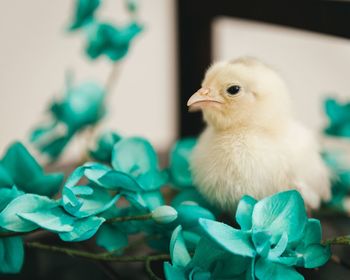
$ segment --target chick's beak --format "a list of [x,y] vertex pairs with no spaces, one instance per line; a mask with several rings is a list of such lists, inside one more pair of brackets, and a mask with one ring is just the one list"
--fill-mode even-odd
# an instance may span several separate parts
[[188,106],[190,111],[193,111],[201,109],[205,106],[210,105],[219,105],[223,103],[224,101],[222,97],[221,97],[217,94],[213,93],[209,88],[201,88],[190,97],[187,103],[187,107]]

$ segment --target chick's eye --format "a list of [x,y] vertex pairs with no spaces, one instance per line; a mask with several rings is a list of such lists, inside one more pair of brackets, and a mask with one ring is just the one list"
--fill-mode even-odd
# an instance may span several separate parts
[[236,85],[235,85],[228,87],[226,91],[231,95],[233,95],[237,94],[240,90],[241,89],[240,86]]

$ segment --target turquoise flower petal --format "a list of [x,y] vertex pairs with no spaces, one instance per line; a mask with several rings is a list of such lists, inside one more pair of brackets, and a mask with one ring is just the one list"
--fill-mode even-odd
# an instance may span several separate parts
[[252,235],[252,240],[255,247],[257,253],[261,256],[265,258],[268,254],[270,250],[271,243],[270,242],[270,235],[268,232],[262,231],[254,231]]
[[96,244],[104,248],[108,251],[114,251],[119,250],[127,246],[128,244],[128,237],[126,233],[121,231],[119,227],[114,225],[108,224],[103,224],[98,231],[96,235]]
[[272,248],[269,252],[268,258],[270,259],[274,259],[280,257],[285,251],[288,245],[288,237],[286,233],[283,233],[280,239],[274,248]]
[[17,215],[21,218],[25,220],[33,223],[44,229],[55,232],[68,232],[73,230],[73,226],[75,219],[71,216],[66,213],[61,207],[54,207],[54,208],[39,210],[29,213],[18,213]]
[[187,280],[188,278],[186,277],[184,269],[179,267],[172,266],[169,262],[165,262],[164,264],[164,268],[165,278],[168,280]]
[[4,188],[0,189],[0,212],[13,200],[17,197],[24,194],[24,192],[20,191],[19,191],[15,186],[10,189],[11,188]]
[[4,166],[3,166],[1,162],[0,163],[0,187],[9,187],[13,185],[14,185],[13,178],[12,180],[11,176]]
[[60,233],[59,232],[59,236],[63,241],[70,242],[74,242],[83,241],[91,238],[98,230],[105,220],[105,219],[101,217],[100,217],[93,216],[81,219],[76,219],[73,225],[73,230],[68,232]]
[[[208,270],[212,268],[215,263],[219,260],[223,258],[223,256],[227,255],[227,252],[224,250],[214,242],[209,239],[205,237],[202,237],[200,241],[198,243],[195,249],[195,251],[193,257],[191,261],[191,267],[198,267],[202,269],[203,270]],[[215,271],[214,274],[218,274]]]
[[308,268],[314,268],[319,267],[323,265],[329,260],[331,256],[331,252],[329,246],[323,246],[319,244],[314,244],[309,246],[303,251],[298,251],[298,253],[303,255],[303,267]]
[[41,196],[33,194],[25,194],[16,198],[10,202],[0,214],[0,227],[11,231],[22,232],[26,232],[34,230],[38,228],[38,225],[34,223],[24,219],[20,218],[19,214],[24,213],[32,213],[38,211],[48,211],[52,208],[58,206],[58,202],[54,201],[50,199],[45,196]]
[[128,52],[130,45],[131,41],[142,31],[142,27],[134,22],[122,28],[118,28],[108,23],[97,23],[88,30],[87,40],[87,44],[85,49],[86,53],[91,59],[95,59],[102,55],[106,56],[113,61],[118,61],[125,57]]
[[171,181],[175,186],[182,187],[191,187],[193,184],[192,180],[192,176],[189,167],[189,159],[193,149],[197,142],[196,138],[186,138],[178,141],[172,148],[170,154],[170,164],[169,169]]
[[212,273],[213,278],[211,279],[236,279],[236,280],[240,279],[245,280],[247,279],[246,275],[248,269],[251,264],[252,260],[249,258],[245,258],[241,256],[226,253],[216,264],[215,270]]
[[112,152],[114,144],[116,144],[121,138],[119,135],[111,131],[107,131],[100,135],[97,141],[95,149],[90,151],[90,153],[91,157],[99,161],[103,162],[110,163],[112,158]]
[[193,228],[199,226],[199,219],[202,218],[208,220],[215,220],[215,218],[213,214],[208,210],[195,204],[188,204],[184,203],[175,208],[178,213],[178,217],[177,222],[182,225],[183,229],[188,229]]
[[345,137],[350,137],[350,104],[348,103],[341,104],[337,100],[329,98],[325,101],[324,105],[326,114],[328,116],[329,122],[328,126],[325,130],[325,133],[336,136]]
[[167,182],[167,174],[159,170],[157,155],[151,144],[143,138],[134,137],[132,138],[124,138],[114,145],[112,156],[112,166],[117,171],[123,172],[134,178],[141,187],[145,190],[153,190],[158,189]]
[[321,242],[322,237],[322,233],[321,224],[319,220],[315,219],[308,219],[308,220],[307,224],[305,228],[305,232],[303,238],[300,240],[299,245],[302,245],[307,246],[311,244],[317,244]]
[[72,31],[78,29],[87,25],[93,21],[94,19],[94,15],[97,9],[100,5],[101,0],[76,0],[76,5],[74,18],[69,28]]
[[[101,183],[99,179],[112,170],[110,168],[101,164],[91,163],[86,164],[77,168],[70,176],[67,180],[62,193],[62,203],[65,210],[74,216],[81,218],[98,214],[108,209],[122,196],[118,194],[111,196]],[[83,177],[84,176],[91,182],[96,184],[96,186],[78,186],[76,185]],[[118,188],[114,189],[118,191]]]
[[100,177],[98,179],[98,183],[108,189],[113,190],[120,188],[127,191],[136,192],[144,191],[144,188],[133,178],[129,175],[125,173],[113,170],[110,170]]
[[70,83],[67,85],[67,89],[62,99],[62,100],[52,103],[49,110],[52,121],[48,125],[36,127],[30,136],[30,140],[40,152],[47,155],[54,160],[62,153],[65,147],[73,137],[77,133],[88,126],[96,124],[105,114],[105,89],[100,84],[93,82],[85,82],[74,86]]
[[200,219],[199,223],[201,227],[204,231],[207,237],[223,248],[225,250],[234,254],[237,254],[242,256],[253,257],[256,255],[255,249],[250,239],[250,235],[248,233],[237,230],[223,223],[218,222],[205,219]]
[[211,273],[206,271],[203,271],[197,268],[194,268],[189,274],[188,280],[207,280],[212,279],[211,277]]
[[263,258],[261,258],[256,262],[255,267],[255,273],[256,277],[260,280],[278,280],[282,279],[287,280],[303,280],[304,278],[302,275],[297,272],[294,268],[285,266],[280,264],[271,262]]
[[307,218],[303,199],[297,191],[290,191],[282,192],[265,198],[261,200],[255,205],[252,218],[253,226],[253,231],[267,231],[271,233],[271,244],[276,244],[284,232],[286,231],[289,242],[297,241],[301,239],[307,222]]
[[172,234],[170,242],[170,252],[172,263],[173,265],[181,267],[186,267],[189,263],[191,260],[191,258],[186,246],[185,241],[182,235],[182,227],[178,226],[174,231]]
[[165,203],[162,193],[158,190],[155,191],[143,192],[139,194],[141,194],[142,198],[146,205],[148,210],[152,211],[159,207],[163,206]]
[[198,192],[196,188],[192,187],[193,188],[187,188],[183,189],[172,199],[171,204],[174,208],[176,208],[181,204],[191,204],[189,203],[197,204],[200,206],[209,210],[216,216],[220,215],[221,211],[212,205]]
[[157,169],[158,162],[157,155],[151,144],[145,139],[136,137],[130,138],[124,138],[114,145],[112,155],[112,165],[115,170],[127,173],[133,176],[133,177],[137,177],[150,171],[150,170]]
[[240,226],[242,230],[250,230],[252,227],[252,215],[254,207],[257,202],[253,197],[246,195],[244,196],[243,196],[239,202],[236,212],[236,220],[237,222]]
[[21,143],[16,142],[9,147],[1,161],[0,178],[2,174],[2,178],[0,181],[11,183],[11,185],[2,185],[11,188],[13,183],[21,190],[28,193],[33,193],[41,195],[52,196],[57,193],[63,181],[64,177],[62,173],[57,173],[45,174],[42,168]]
[[19,273],[22,267],[24,260],[24,249],[23,242],[21,237],[9,237],[7,238],[0,238],[0,273],[10,274],[15,273]]

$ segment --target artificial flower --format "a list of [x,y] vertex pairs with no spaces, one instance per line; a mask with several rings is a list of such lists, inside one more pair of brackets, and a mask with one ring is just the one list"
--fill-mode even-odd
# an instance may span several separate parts
[[96,147],[92,150],[90,150],[90,155],[92,158],[101,162],[109,163],[111,162],[113,146],[122,138],[117,134],[111,131],[107,131],[103,133],[102,133],[97,140]]
[[95,59],[102,55],[106,56],[114,62],[122,59],[128,52],[131,41],[142,31],[142,27],[134,22],[126,26],[118,28],[108,23],[97,23],[89,28],[87,38],[86,53],[91,59]]
[[284,279],[304,279],[293,267],[300,266],[307,268],[313,268],[318,267],[327,262],[330,256],[329,247],[320,245],[321,237],[321,230],[320,223],[316,220],[307,218],[303,199],[297,191],[285,191],[265,198],[258,202],[250,196],[244,196],[239,203],[236,214],[236,220],[241,227],[240,231],[225,224],[209,220],[201,220],[200,224],[205,233],[205,236],[226,251],[234,255],[251,258],[253,265],[253,275],[259,279],[279,279],[283,275]]
[[336,100],[330,98],[325,101],[324,105],[326,114],[329,120],[329,123],[325,130],[325,133],[330,135],[344,137],[350,137],[350,103],[340,103]]
[[100,5],[101,1],[99,0],[76,0],[75,9],[74,19],[72,21],[69,28],[72,31],[86,26],[89,24],[94,21],[94,16],[96,11]]
[[193,149],[197,142],[196,138],[187,138],[178,140],[172,148],[170,154],[169,172],[171,181],[174,186],[182,188],[187,187],[192,187],[193,185],[192,176],[190,170],[189,163],[189,159]]
[[18,237],[12,237],[0,238],[0,273],[5,273],[7,274],[12,273],[19,273],[22,267],[24,260],[24,248],[22,238],[17,236]]
[[51,121],[46,125],[40,126],[32,131],[30,141],[44,154],[48,155],[50,158],[55,159],[60,155],[65,147],[74,135],[90,125],[96,124],[105,114],[105,106],[104,102],[105,94],[105,90],[98,84],[94,82],[86,82],[73,87],[69,82],[63,100],[52,103],[49,110],[51,117]]
[[28,193],[32,193],[41,195],[52,196],[58,192],[64,177],[62,173],[52,173],[46,174],[41,167],[28,151],[23,144],[16,142],[7,149],[7,150],[0,162],[0,192],[2,188],[11,188],[15,185],[17,189]]

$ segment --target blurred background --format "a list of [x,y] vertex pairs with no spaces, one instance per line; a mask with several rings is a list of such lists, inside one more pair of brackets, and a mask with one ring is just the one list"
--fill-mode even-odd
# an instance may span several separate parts
[[[122,65],[121,73],[109,104],[110,112],[102,127],[114,129],[124,135],[141,135],[151,140],[159,150],[166,150],[178,136],[195,135],[202,129],[201,115],[189,114],[185,104],[188,97],[199,87],[204,71],[212,61],[230,59],[245,55],[258,57],[278,70],[286,80],[291,92],[297,116],[307,125],[318,131],[323,125],[322,100],[327,96],[350,97],[348,88],[350,67],[350,31],[348,27],[350,4],[346,1],[301,1],[297,3],[280,3],[276,1],[210,1],[140,0],[140,17],[145,26],[145,31],[137,38]],[[0,97],[0,152],[14,139],[25,139],[32,125],[40,120],[47,103],[63,91],[66,71],[73,71],[77,82],[93,78],[103,83],[110,70],[110,65],[106,59],[91,61],[83,56],[83,41],[80,35],[67,34],[66,29],[70,19],[74,1],[69,0],[53,1],[36,0],[28,1],[0,1]],[[106,18],[123,24],[127,17],[122,1],[106,0],[99,12]]]

